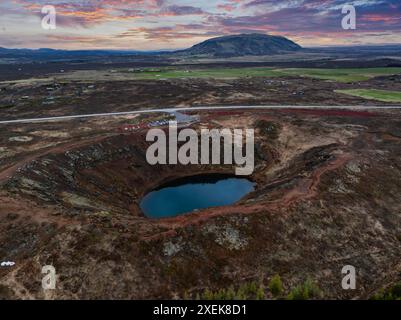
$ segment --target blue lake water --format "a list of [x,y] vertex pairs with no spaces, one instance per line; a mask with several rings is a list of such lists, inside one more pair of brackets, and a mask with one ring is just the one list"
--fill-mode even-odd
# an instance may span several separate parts
[[203,209],[213,207],[230,205],[238,201],[254,189],[255,184],[247,179],[217,176],[199,176],[178,180],[171,184],[149,193],[142,199],[140,206],[145,215],[150,218],[163,218],[172,217],[191,212],[198,209]]

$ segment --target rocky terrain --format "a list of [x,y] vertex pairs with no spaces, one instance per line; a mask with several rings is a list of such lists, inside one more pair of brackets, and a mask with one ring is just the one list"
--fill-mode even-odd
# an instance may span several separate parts
[[[51,116],[88,114],[96,112],[106,112],[129,111],[157,107],[180,107],[218,105],[324,105],[332,106],[341,105],[360,105],[375,106],[397,104],[372,100],[368,100],[339,93],[337,90],[350,89],[379,88],[383,90],[401,90],[401,80],[399,76],[378,77],[367,81],[351,83],[342,83],[295,76],[291,77],[270,78],[266,77],[256,78],[224,79],[173,79],[151,80],[134,80],[124,77],[124,73],[103,73],[96,71],[87,71],[78,74],[40,79],[30,79],[13,82],[0,83],[1,120],[44,117]],[[2,133],[7,136],[7,131]]]
[[[256,127],[256,169],[251,179],[257,183],[256,190],[236,205],[209,209],[171,219],[153,220],[146,218],[139,209],[138,203],[143,195],[166,182],[182,177],[207,173],[233,173],[231,166],[149,166],[145,160],[146,144],[143,131],[123,135],[116,130],[124,119],[98,119],[81,122],[77,120],[4,127],[7,150],[3,149],[0,166],[0,260],[15,261],[15,266],[0,268],[0,298],[93,299],[99,298],[124,299],[176,298],[193,297],[207,289],[218,290],[254,281],[263,287],[267,297],[271,297],[268,287],[269,279],[278,274],[282,278],[285,294],[307,279],[312,279],[321,289],[323,298],[366,298],[400,280],[401,203],[399,193],[401,187],[400,146],[401,118],[398,111],[378,111],[304,110],[289,110],[218,112],[202,112],[195,130],[207,124],[213,127],[237,128]],[[53,264],[58,274],[57,290],[44,292],[41,287],[41,266]],[[342,267],[349,264],[355,266],[357,273],[357,291],[345,291],[341,289]],[[36,137],[42,138],[24,139],[20,137]]]
[[[256,183],[256,190],[234,205],[203,210],[174,218],[155,220],[146,218],[138,205],[145,194],[176,179],[206,174],[234,174],[232,166],[150,166],[145,160],[147,123],[168,118],[172,114],[156,113],[7,124],[0,122],[0,264],[0,299],[178,299],[203,297],[210,292],[230,292],[257,286],[259,297],[274,298],[270,283],[280,277],[283,289],[278,298],[287,298],[300,284],[311,283],[320,289],[318,297],[326,299],[363,299],[394,291],[394,285],[401,280],[401,207],[400,203],[401,177],[401,119],[400,110],[380,108],[398,104],[343,94],[349,89],[378,89],[396,92],[401,90],[401,79],[396,71],[382,74],[372,69],[363,69],[366,77],[341,79],[341,70],[328,79],[306,76],[303,69],[277,76],[270,74],[242,76],[239,67],[282,65],[289,67],[336,67],[398,66],[397,48],[391,48],[391,57],[354,51],[351,59],[344,59],[345,49],[321,52],[299,50],[297,46],[281,38],[252,38],[213,39],[184,53],[129,57],[115,52],[112,58],[100,52],[93,61],[87,61],[76,52],[82,61],[68,60],[64,52],[57,52],[60,61],[49,62],[44,51],[37,52],[40,63],[30,63],[30,52],[25,52],[11,65],[0,63],[0,105],[1,121],[32,118],[143,110],[155,108],[242,105],[293,105],[293,109],[186,111],[197,119],[191,128],[256,128],[256,168],[250,179]],[[53,264],[57,274],[57,290],[43,291],[41,267]],[[341,286],[344,265],[353,265],[357,272],[357,291],[344,291]],[[258,56],[256,62],[245,57],[225,57],[237,54],[238,45],[246,52],[265,54],[269,51],[296,50],[288,55]],[[303,105],[328,106],[355,105],[371,107],[367,110],[339,109],[304,109]],[[217,54],[206,59],[207,63],[194,67],[196,56],[206,49]],[[129,126],[140,128],[129,132],[123,130]]]

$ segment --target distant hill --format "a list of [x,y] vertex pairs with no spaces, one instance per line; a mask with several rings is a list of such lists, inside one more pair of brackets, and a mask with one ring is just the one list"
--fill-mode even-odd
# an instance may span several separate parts
[[255,33],[257,34],[245,34],[226,36],[209,39],[190,48],[185,50],[182,50],[175,52],[181,55],[206,55],[216,57],[230,57],[251,55],[255,56],[294,52],[303,48],[291,40],[281,36],[274,36]]
[[103,59],[114,58],[135,57],[153,55],[159,55],[161,51],[147,51],[123,50],[61,50],[45,48],[35,49],[12,49],[0,47],[0,59],[17,59],[21,62],[43,61],[47,62],[56,61],[83,60]]
[[144,54],[158,54],[161,52],[165,52],[165,50],[161,51],[161,50],[146,51],[132,50],[108,50],[106,49],[102,50],[97,49],[89,50],[91,49],[83,50],[66,50],[46,48],[32,49],[25,48],[21,49],[17,49],[0,47],[0,53],[17,54],[22,54],[39,55],[43,54],[60,55],[126,55],[139,54],[137,55]]

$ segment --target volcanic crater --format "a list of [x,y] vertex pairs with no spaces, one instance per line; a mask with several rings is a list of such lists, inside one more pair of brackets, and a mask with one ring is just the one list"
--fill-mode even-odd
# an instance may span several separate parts
[[[65,144],[24,160],[4,172],[0,178],[2,185],[0,196],[3,203],[0,221],[2,252],[18,263],[12,273],[0,269],[0,275],[7,287],[18,288],[13,291],[3,289],[2,294],[12,298],[45,297],[40,287],[42,265],[53,264],[60,278],[60,289],[51,294],[58,298],[135,298],[139,299],[184,297],[185,292],[194,295],[208,288],[225,288],[234,282],[258,281],[265,284],[273,274],[281,274],[287,291],[312,274],[323,290],[326,297],[363,297],[382,287],[389,275],[399,269],[401,222],[400,200],[397,191],[401,186],[401,169],[398,163],[400,138],[396,135],[401,122],[390,115],[369,113],[352,115],[337,113],[313,114],[300,111],[275,113],[269,111],[256,115],[251,112],[241,113],[241,123],[233,123],[232,114],[203,113],[205,119],[212,117],[214,127],[256,126],[255,170],[250,179],[256,183],[256,189],[239,202],[229,206],[212,208],[168,219],[149,219],[140,211],[139,202],[148,192],[178,178],[209,174],[234,175],[234,166],[217,166],[149,165],[146,160],[146,150],[149,145],[143,132],[132,134],[110,134],[82,142],[78,145]],[[351,294],[341,290],[338,274],[344,264],[355,264],[361,267],[360,288]]]

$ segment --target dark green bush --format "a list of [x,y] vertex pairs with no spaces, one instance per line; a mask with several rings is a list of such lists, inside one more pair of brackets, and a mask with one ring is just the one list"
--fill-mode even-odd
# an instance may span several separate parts
[[283,291],[283,288],[282,281],[279,275],[274,275],[276,276],[273,276],[269,283],[269,287],[271,294],[272,292],[273,297],[277,297],[281,295]]
[[291,291],[287,297],[288,300],[302,300],[317,299],[321,297],[321,291],[319,287],[310,279],[307,279],[303,284],[299,285],[293,289]]

